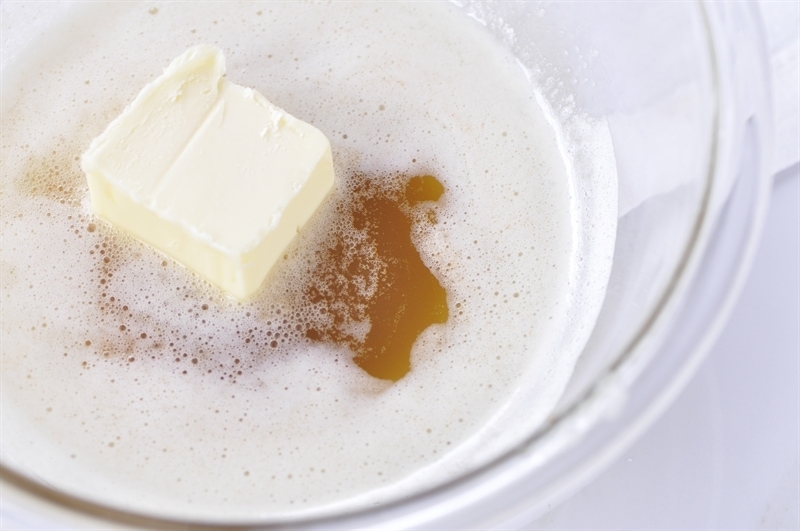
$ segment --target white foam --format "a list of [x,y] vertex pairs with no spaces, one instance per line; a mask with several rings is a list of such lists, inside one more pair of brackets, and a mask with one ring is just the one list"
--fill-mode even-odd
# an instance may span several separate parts
[[[1,290],[2,302],[2,461],[53,485],[103,503],[170,516],[235,520],[339,510],[386,501],[451,478],[495,456],[543,424],[561,394],[599,308],[612,254],[616,205],[609,199],[608,216],[596,216],[597,191],[574,175],[584,171],[517,64],[482,28],[451,5],[370,3],[317,4],[277,3],[253,5],[164,3],[155,14],[142,5],[84,5],[72,16],[71,25],[40,46],[38,57],[7,66],[22,85],[3,109]],[[447,291],[450,319],[423,332],[412,353],[412,371],[395,385],[369,377],[351,362],[349,352],[291,337],[299,309],[286,294],[298,267],[287,260],[259,299],[245,305],[231,302],[153,251],[92,218],[77,157],[148,81],[184,49],[202,41],[222,47],[228,58],[228,76],[324,131],[331,141],[338,175],[435,174],[445,185],[436,225],[416,224],[414,238],[421,255]],[[583,140],[607,157],[603,128],[586,122]],[[297,243],[293,258],[309,257],[314,231]],[[335,219],[330,210],[317,223]]]

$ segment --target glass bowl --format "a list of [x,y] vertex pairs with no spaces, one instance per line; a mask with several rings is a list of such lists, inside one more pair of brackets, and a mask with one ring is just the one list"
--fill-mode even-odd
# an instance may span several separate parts
[[[579,322],[562,330],[557,345],[579,344],[579,356],[569,366],[569,379],[545,421],[516,435],[459,472],[376,505],[302,515],[264,515],[260,517],[185,517],[106,503],[60,487],[32,473],[13,458],[13,433],[3,432],[2,489],[4,516],[77,525],[196,529],[241,528],[449,528],[523,525],[581,487],[626,448],[669,404],[693,374],[725,320],[747,272],[766,207],[771,130],[767,64],[758,14],[754,6],[740,3],[476,2],[459,0],[447,6],[508,50],[554,125],[570,172],[570,192],[576,207],[576,246],[585,245],[587,262],[572,280],[587,286],[574,303],[600,295],[588,327]],[[4,3],[2,7],[2,118],[6,121],[22,91],[35,90],[39,68],[54,57],[68,57],[80,36],[135,12],[156,13],[163,5],[130,2],[119,4],[74,3],[69,5]],[[613,256],[600,257],[593,250],[600,233],[583,228],[603,223],[612,203],[613,245]],[[268,8],[268,4],[240,3],[230,6],[232,13]],[[601,285],[593,285],[591,268],[608,266]],[[597,130],[614,156],[599,152]]]

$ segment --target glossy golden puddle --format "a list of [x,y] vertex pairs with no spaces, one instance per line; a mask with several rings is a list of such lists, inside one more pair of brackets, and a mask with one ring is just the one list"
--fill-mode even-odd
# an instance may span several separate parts
[[[347,216],[352,224],[349,230],[337,230],[321,252],[319,265],[304,291],[308,301],[318,307],[319,312],[327,316],[325,326],[308,327],[305,335],[312,340],[333,342],[353,350],[355,363],[372,376],[395,381],[401,378],[409,371],[411,349],[418,336],[431,324],[447,322],[448,312],[445,290],[423,262],[411,239],[411,210],[421,202],[438,200],[445,190],[440,182],[433,176],[419,176],[408,179],[404,187],[389,189],[372,185],[369,179],[361,179],[352,191],[353,197],[339,214]],[[436,223],[435,213],[429,209],[426,218],[429,223]]]

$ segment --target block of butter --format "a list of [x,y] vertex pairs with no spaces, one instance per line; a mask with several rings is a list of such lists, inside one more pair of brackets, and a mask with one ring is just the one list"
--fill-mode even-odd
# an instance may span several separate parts
[[87,177],[94,213],[166,254],[241,301],[255,293],[295,235],[312,216],[333,186],[334,176],[330,144],[323,133],[272,104],[259,93],[225,80],[225,57],[213,46],[202,45],[191,48],[173,61],[160,77],[144,87],[134,101],[93,141],[80,162]]

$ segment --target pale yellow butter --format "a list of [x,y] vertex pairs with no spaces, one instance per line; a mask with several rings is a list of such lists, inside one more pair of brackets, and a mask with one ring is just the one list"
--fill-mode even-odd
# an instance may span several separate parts
[[128,107],[91,144],[80,162],[87,176],[94,213],[172,257],[237,299],[243,300],[254,294],[293,238],[315,212],[333,186],[334,174],[329,140],[319,130],[276,107],[256,91],[226,81],[224,55],[215,47],[200,45],[177,57],[161,76],[146,86]]

